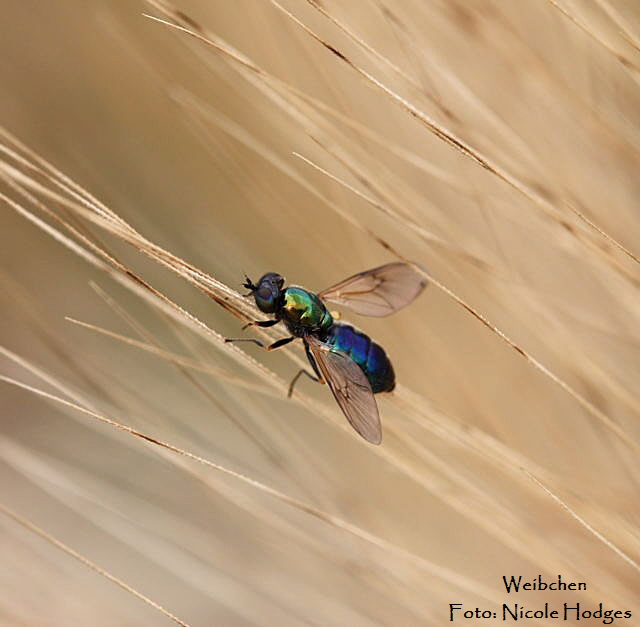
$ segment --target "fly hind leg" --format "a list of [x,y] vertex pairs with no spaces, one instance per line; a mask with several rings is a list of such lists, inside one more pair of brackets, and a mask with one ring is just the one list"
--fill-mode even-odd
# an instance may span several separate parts
[[293,393],[294,387],[300,376],[304,374],[306,376],[310,379],[315,382],[322,382],[317,376],[315,376],[305,369],[300,369],[294,377],[291,382],[289,387],[287,395],[289,399]]
[[288,395],[289,399],[292,395],[294,387],[301,375],[303,374],[315,382],[324,383],[325,382],[310,351],[306,342],[304,342],[305,350],[308,359],[313,369],[315,376],[304,369],[299,370],[292,380],[289,387]]

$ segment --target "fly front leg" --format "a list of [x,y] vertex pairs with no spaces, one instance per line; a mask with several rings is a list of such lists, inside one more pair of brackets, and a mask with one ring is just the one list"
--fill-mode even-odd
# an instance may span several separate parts
[[271,344],[267,345],[256,339],[252,338],[225,338],[225,343],[238,342],[251,342],[268,351],[274,350],[280,348],[285,345],[297,338],[293,336],[278,340]]

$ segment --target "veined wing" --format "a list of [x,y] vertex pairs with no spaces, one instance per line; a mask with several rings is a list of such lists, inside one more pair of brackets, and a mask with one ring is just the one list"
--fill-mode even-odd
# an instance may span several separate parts
[[383,317],[391,314],[411,303],[421,292],[427,284],[426,279],[414,271],[408,264],[401,262],[395,262],[356,274],[331,287],[325,289],[318,295],[323,299],[349,308],[353,311],[360,314],[375,317]]
[[318,367],[343,412],[354,429],[367,441],[374,444],[380,444],[382,436],[381,427],[377,405],[370,385],[364,373],[355,361],[344,353],[336,351],[313,336],[307,336],[305,340]]

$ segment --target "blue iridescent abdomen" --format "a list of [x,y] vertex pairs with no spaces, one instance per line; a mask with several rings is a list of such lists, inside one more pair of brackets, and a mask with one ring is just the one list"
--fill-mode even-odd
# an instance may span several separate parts
[[324,342],[332,346],[336,349],[347,354],[360,366],[370,383],[373,393],[392,391],[395,386],[395,374],[392,366],[384,350],[366,335],[347,324],[339,323],[334,323],[332,327],[328,330],[326,336],[322,338]]

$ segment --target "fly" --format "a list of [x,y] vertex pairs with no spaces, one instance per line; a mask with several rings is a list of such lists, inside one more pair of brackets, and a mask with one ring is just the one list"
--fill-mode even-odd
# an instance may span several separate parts
[[293,286],[284,287],[285,279],[279,274],[268,272],[255,285],[247,276],[244,285],[253,297],[257,306],[262,312],[273,316],[272,320],[249,322],[243,329],[249,326],[270,327],[282,322],[291,335],[266,346],[257,339],[241,338],[227,338],[227,342],[248,341],[268,350],[280,348],[298,338],[302,340],[313,374],[303,369],[296,374],[290,385],[288,395],[291,396],[295,384],[302,374],[321,383],[327,383],[341,409],[352,426],[364,439],[373,444],[380,444],[382,435],[378,410],[374,393],[391,392],[395,386],[395,374],[391,363],[384,350],[370,338],[350,325],[336,320],[325,305],[325,301],[346,307],[359,314],[376,317],[388,316],[411,303],[421,292],[428,283],[406,263],[395,262],[356,274],[316,294],[301,287]]

